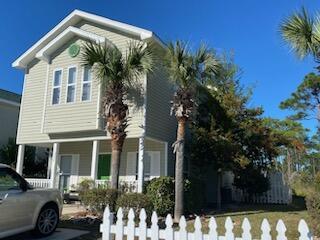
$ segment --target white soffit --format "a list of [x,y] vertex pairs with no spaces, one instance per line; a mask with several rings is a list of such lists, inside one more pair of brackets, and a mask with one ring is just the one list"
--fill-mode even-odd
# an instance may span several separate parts
[[56,51],[58,49],[63,46],[64,43],[76,36],[78,36],[97,43],[103,43],[105,42],[105,38],[95,34],[70,26],[50,42],[36,54],[36,58],[49,62],[50,58],[50,55]]
[[166,47],[157,36],[153,32],[127,24],[113,20],[93,14],[78,10],[75,10],[65,18],[49,32],[38,41],[30,48],[11,64],[13,67],[22,69],[26,68],[27,64],[34,58],[36,54],[48,44],[55,38],[69,27],[73,26],[82,20],[86,20],[90,22],[98,24],[115,29],[119,30],[121,32],[127,33],[135,36],[142,40],[150,39],[156,42],[161,45],[159,46]]

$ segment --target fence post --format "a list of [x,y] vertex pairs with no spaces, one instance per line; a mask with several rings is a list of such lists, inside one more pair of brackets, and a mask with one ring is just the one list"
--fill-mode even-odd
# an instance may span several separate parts
[[232,219],[229,217],[228,216],[225,222],[225,228],[226,230],[225,235],[225,239],[228,240],[234,240],[233,225]]
[[135,217],[134,212],[132,208],[130,208],[128,215],[127,232],[127,240],[134,240],[135,234],[135,224],[134,219]]
[[159,230],[158,221],[158,217],[155,211],[154,211],[151,218],[152,225],[151,226],[151,240],[159,240]]
[[244,218],[242,225],[242,239],[245,240],[251,240],[252,238],[251,231],[250,233],[251,229],[251,226],[249,220],[246,218]]
[[202,228],[201,221],[199,216],[197,216],[194,223],[194,229],[195,227],[194,235],[194,239],[201,240],[203,240]]
[[271,240],[271,236],[270,233],[271,229],[268,221],[266,220],[268,219],[263,219],[261,226],[262,235],[261,236],[261,240]]
[[277,223],[276,228],[277,234],[278,232],[276,239],[277,240],[287,240],[287,238],[285,234],[287,229],[286,228],[284,222],[280,219]]
[[187,239],[187,235],[186,226],[187,226],[185,217],[183,215],[180,219],[179,224],[179,231],[178,236],[179,234],[179,239],[187,240],[185,239]]
[[139,240],[146,240],[147,236],[147,230],[146,217],[146,213],[144,208],[142,208],[140,212],[139,219],[140,217],[139,228]]
[[311,232],[309,230],[307,223],[306,224],[305,220],[301,219],[299,222],[298,228],[299,234],[300,232],[299,240],[312,240],[313,238]]
[[165,240],[173,240],[174,238],[174,234],[172,226],[173,226],[173,221],[171,215],[172,214],[168,214],[166,218],[165,225],[166,223],[165,234]]
[[113,222],[113,214],[110,213],[110,211],[109,206],[107,206],[104,211],[103,218],[103,222],[100,226],[100,231],[102,234],[102,240],[110,240],[112,239],[111,230],[111,225]]
[[212,240],[216,240],[218,239],[217,226],[216,222],[214,217],[211,217],[209,223],[209,239]]
[[121,207],[118,210],[117,214],[116,229],[116,238],[114,239],[118,240],[122,240],[123,238],[123,211]]

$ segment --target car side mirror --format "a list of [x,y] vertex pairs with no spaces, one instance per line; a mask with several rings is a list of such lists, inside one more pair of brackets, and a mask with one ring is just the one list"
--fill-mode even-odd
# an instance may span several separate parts
[[24,192],[26,192],[28,189],[28,184],[26,182],[22,182],[20,185],[21,190]]

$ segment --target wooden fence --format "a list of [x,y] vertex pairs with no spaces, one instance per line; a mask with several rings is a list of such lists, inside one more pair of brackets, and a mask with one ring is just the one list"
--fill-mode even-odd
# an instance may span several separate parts
[[239,189],[234,186],[232,186],[232,200],[236,202],[250,202],[257,203],[280,204],[290,204],[292,201],[292,197],[291,190],[287,184],[285,182],[283,178],[283,174],[280,172],[270,172],[272,173],[268,173],[269,177],[270,185],[270,189],[266,192],[260,195],[256,194],[250,199],[249,200],[249,195],[244,192],[243,190]]
[[[148,228],[146,221],[147,216],[145,211],[143,208],[140,212],[138,225],[136,225],[135,217],[133,209],[130,209],[128,215],[128,219],[125,226],[123,210],[119,208],[116,218],[116,222],[114,224],[114,217],[107,206],[104,212],[103,222],[100,226],[100,231],[102,234],[102,240],[123,240],[121,239],[133,240],[137,239],[142,240],[150,239],[151,240],[157,240],[161,239],[168,240],[252,240],[251,229],[251,225],[247,218],[245,218],[242,224],[242,235],[237,238],[233,232],[234,225],[230,217],[227,218],[225,224],[225,234],[222,236],[218,236],[217,229],[217,224],[214,217],[211,217],[209,224],[209,230],[207,234],[202,233],[202,225],[199,217],[196,217],[194,224],[194,232],[188,232],[186,228],[187,224],[186,219],[182,216],[179,223],[179,230],[173,229],[173,221],[171,215],[167,215],[165,222],[166,227],[164,229],[160,229],[158,223],[159,219],[154,211],[151,218],[151,226]],[[299,221],[298,230],[300,235],[299,240],[313,240],[312,236],[306,223],[303,219]],[[270,233],[271,229],[270,225],[266,219],[264,219],[261,226],[261,235],[260,240],[272,240]],[[279,220],[276,226],[277,236],[276,240],[288,240],[286,236],[286,228],[282,220]]]

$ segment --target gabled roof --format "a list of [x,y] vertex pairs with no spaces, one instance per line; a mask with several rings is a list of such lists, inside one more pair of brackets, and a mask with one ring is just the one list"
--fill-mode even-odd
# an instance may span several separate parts
[[21,96],[21,95],[15,93],[2,89],[0,89],[0,102],[16,106],[20,106]]
[[41,50],[45,47],[54,39],[60,34],[65,31],[68,27],[73,26],[77,23],[82,20],[86,20],[90,22],[112,28],[120,31],[137,37],[141,40],[145,40],[149,39],[156,42],[164,47],[164,45],[161,41],[153,32],[127,24],[113,20],[93,14],[78,10],[75,10],[65,18],[49,32],[12,63],[12,67],[24,69],[27,65],[37,54]]
[[71,39],[75,36],[79,36],[86,39],[93,41],[97,43],[103,43],[105,42],[105,38],[95,34],[70,26],[68,28],[61,33],[37,53],[36,56],[38,58],[49,62],[50,57],[49,56],[58,49],[67,41]]

